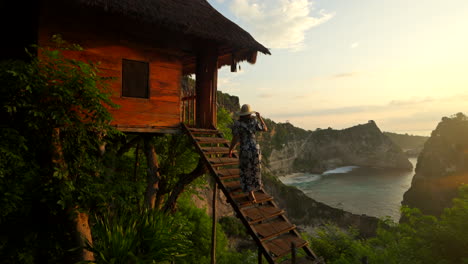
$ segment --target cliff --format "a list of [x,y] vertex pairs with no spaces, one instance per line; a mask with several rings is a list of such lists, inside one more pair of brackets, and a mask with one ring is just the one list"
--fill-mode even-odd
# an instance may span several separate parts
[[[325,223],[330,222],[344,228],[355,226],[360,232],[363,237],[374,236],[378,223],[378,219],[370,216],[353,214],[327,205],[314,200],[295,187],[285,185],[277,179],[276,175],[282,175],[293,172],[305,171],[312,172],[322,172],[329,169],[347,165],[354,165],[387,168],[404,168],[411,169],[412,165],[399,147],[383,134],[373,121],[343,130],[335,130],[331,129],[310,131],[296,127],[289,123],[277,123],[265,118],[269,131],[265,133],[259,133],[258,140],[261,145],[263,160],[265,167],[263,171],[264,188],[273,196],[280,206],[285,209],[292,222],[307,230],[312,229]],[[239,108],[237,97],[226,94],[218,94],[218,106],[227,108],[228,112],[236,112]],[[218,205],[221,212],[218,216],[233,216],[224,198],[220,195]],[[197,203],[201,207],[210,208],[210,191],[204,193],[205,199]]]
[[[412,165],[408,160],[401,148],[381,132],[374,121],[369,121],[368,123],[341,130],[326,129],[313,131],[306,131],[298,128],[294,128],[291,124],[275,124],[271,130],[270,135],[262,136],[260,143],[263,149],[267,149],[265,154],[268,166],[276,175],[287,174],[293,172],[302,172],[321,173],[327,170],[342,166],[353,165],[367,167],[412,169]],[[279,135],[279,129],[284,129],[285,125],[290,127],[285,135]],[[284,136],[284,139],[278,139],[279,136]]]
[[425,144],[423,150],[419,156],[415,174],[410,188],[404,195],[402,204],[411,207],[419,208],[424,214],[440,215],[444,208],[450,207],[452,204],[451,200],[457,195],[457,188],[463,183],[468,183],[468,118],[464,115],[460,113],[450,118],[444,117],[433,132]]
[[230,113],[234,113],[239,111],[240,109],[239,98],[236,96],[232,96],[226,93],[220,92],[222,91],[217,91],[217,105],[224,108]]
[[384,132],[382,133],[388,137],[403,150],[408,157],[416,157],[419,155],[423,148],[425,143],[428,139],[430,137],[404,134],[400,134],[389,132]]
[[364,215],[359,215],[344,211],[344,210],[331,207],[323,203],[317,201],[307,196],[300,190],[292,186],[288,186],[284,184],[274,176],[264,173],[262,174],[265,190],[273,196],[280,207],[286,210],[288,216],[293,223],[297,224],[302,228],[309,231],[316,227],[329,223],[333,223],[340,227],[346,229],[352,226],[358,229],[361,236],[366,237],[375,236],[379,220],[375,217]]

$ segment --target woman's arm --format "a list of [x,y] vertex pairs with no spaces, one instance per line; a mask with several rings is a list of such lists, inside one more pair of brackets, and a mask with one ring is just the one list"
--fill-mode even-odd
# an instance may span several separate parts
[[232,141],[231,139],[231,144],[229,148],[229,157],[232,157],[232,154],[234,149],[238,143],[239,141],[239,136],[233,136]]
[[265,132],[269,131],[268,130],[268,129],[262,117],[261,117],[259,112],[256,112],[256,115],[257,117],[260,121],[262,125],[263,129],[262,131]]

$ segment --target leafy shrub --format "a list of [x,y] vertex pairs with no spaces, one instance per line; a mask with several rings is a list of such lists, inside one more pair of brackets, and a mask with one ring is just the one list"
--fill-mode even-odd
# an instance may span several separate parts
[[95,253],[96,263],[160,263],[166,261],[172,261],[177,258],[185,256],[190,250],[192,244],[189,238],[191,234],[187,219],[180,215],[170,216],[159,211],[149,210],[145,210],[140,213],[130,212],[122,212],[112,215],[108,214],[103,217],[97,218],[96,223],[92,229],[93,235],[96,239],[92,243],[88,243],[89,250]]
[[234,217],[227,216],[219,219],[219,222],[223,229],[226,234],[230,237],[236,237],[247,238],[248,236],[245,229],[244,225],[240,222],[240,220]]
[[441,217],[436,217],[422,214],[419,209],[402,208],[402,212],[405,217],[406,221],[399,224],[386,220],[385,224],[378,228],[376,237],[364,240],[357,237],[357,233],[352,230],[344,231],[335,226],[326,226],[317,230],[315,235],[309,238],[313,250],[319,255],[324,257],[327,263],[352,263],[361,264],[362,257],[367,257],[369,263],[410,264],[468,264],[468,185],[464,185],[459,188],[459,196],[453,200],[453,207],[445,209]]

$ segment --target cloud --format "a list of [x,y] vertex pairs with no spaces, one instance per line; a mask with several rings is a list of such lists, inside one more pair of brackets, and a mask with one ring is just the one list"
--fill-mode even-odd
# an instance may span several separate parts
[[[417,97],[405,100],[392,100],[385,104],[365,105],[359,105],[339,107],[332,108],[310,109],[302,111],[273,113],[274,117],[289,118],[297,117],[316,116],[314,117],[323,116],[351,115],[356,114],[373,114],[398,111],[405,111],[410,110],[418,112],[426,106],[433,106],[429,109],[434,109],[434,111],[438,111],[441,109],[446,108],[443,104],[450,106],[465,99],[467,95],[465,93],[451,96],[438,98],[426,97],[423,98]],[[404,115],[410,118],[410,112]],[[432,119],[435,116],[431,116]],[[436,118],[440,118],[438,115]]]
[[230,6],[231,12],[236,16],[247,31],[251,32],[253,36],[267,47],[275,49],[301,50],[305,46],[304,42],[306,32],[312,28],[326,22],[332,18],[335,14],[321,10],[312,15],[312,11],[314,11],[313,3],[307,0],[232,0]]
[[430,103],[436,101],[436,99],[429,97],[425,97],[427,98],[413,98],[406,100],[393,100],[389,102],[389,105],[394,106],[398,106],[413,105],[425,103]]
[[266,93],[261,93],[263,94],[258,94],[258,97],[266,99],[266,98],[270,98],[274,96],[274,94]]
[[360,44],[359,42],[355,42],[351,44],[350,47],[352,49],[353,49],[357,48]]
[[337,79],[351,77],[355,76],[359,74],[359,72],[344,72],[346,73],[341,73],[333,75],[332,75],[328,78],[333,79]]

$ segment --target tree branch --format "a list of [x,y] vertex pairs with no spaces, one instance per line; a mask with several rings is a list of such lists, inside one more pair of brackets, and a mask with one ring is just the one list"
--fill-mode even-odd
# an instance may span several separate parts
[[161,178],[159,171],[159,166],[156,153],[154,146],[151,142],[152,136],[144,136],[144,150],[146,157],[148,166],[147,173],[147,186],[145,194],[145,201],[149,209],[154,209],[155,207],[156,195],[159,189],[159,182]]
[[131,140],[127,142],[121,147],[120,148],[117,152],[117,156],[120,157],[127,152],[141,140],[140,136],[136,136],[131,139]]
[[205,165],[204,164],[201,158],[200,158],[198,162],[197,167],[191,172],[187,174],[180,174],[178,178],[179,178],[179,180],[174,187],[172,191],[163,208],[164,213],[165,212],[174,211],[176,202],[177,202],[178,197],[182,194],[188,184],[192,183],[194,180],[203,175],[206,171]]

